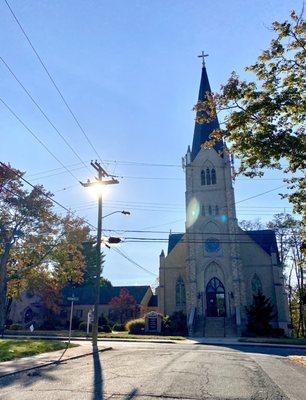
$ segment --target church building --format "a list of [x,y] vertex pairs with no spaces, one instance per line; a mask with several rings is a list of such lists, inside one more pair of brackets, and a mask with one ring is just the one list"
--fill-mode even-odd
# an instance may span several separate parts
[[[203,144],[207,141],[211,132],[220,127],[217,117],[212,121],[202,124],[195,122],[192,147],[188,147],[187,153],[184,158],[184,167],[186,182],[186,216],[185,233],[170,233],[167,256],[163,250],[160,255],[159,286],[157,290],[159,311],[166,316],[176,311],[183,311],[187,316],[189,334],[193,336],[239,336],[247,328],[246,306],[253,303],[253,295],[260,291],[272,301],[275,311],[275,317],[272,323],[275,328],[282,328],[288,333],[288,303],[284,285],[284,280],[274,231],[268,230],[245,231],[240,228],[237,221],[232,174],[231,159],[224,142],[220,140],[211,148],[204,148]],[[203,56],[203,64],[198,101],[204,101],[207,92],[211,92]]]

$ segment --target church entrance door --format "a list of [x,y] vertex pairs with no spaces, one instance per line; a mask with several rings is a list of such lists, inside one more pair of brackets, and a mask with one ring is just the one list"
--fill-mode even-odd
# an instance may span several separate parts
[[224,287],[222,283],[218,278],[214,277],[208,283],[206,287],[207,317],[223,317],[226,315],[225,302],[225,291]]

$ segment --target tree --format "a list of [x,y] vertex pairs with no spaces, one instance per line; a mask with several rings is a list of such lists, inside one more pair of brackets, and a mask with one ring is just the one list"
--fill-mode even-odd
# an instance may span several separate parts
[[239,222],[239,225],[243,230],[247,231],[254,230],[261,230],[265,229],[265,225],[263,224],[259,218],[252,220],[243,220]]
[[[34,187],[30,193],[24,189],[20,178],[23,174],[19,171],[1,165],[0,170],[0,255],[0,329],[3,329],[5,322],[6,303],[7,293],[7,286],[9,278],[19,278],[21,271],[31,268],[33,261],[37,260],[42,249],[45,248],[55,232],[53,227],[57,222],[57,216],[52,213],[52,203],[50,199],[51,194],[47,192],[40,186]],[[17,260],[18,249],[20,257]],[[41,241],[36,239],[40,237]],[[14,253],[11,252],[15,249]]]
[[134,297],[125,289],[121,289],[120,292],[119,296],[113,297],[110,302],[109,305],[110,305],[110,309],[114,312],[116,316],[119,316],[119,319],[121,324],[128,318],[135,317],[138,311],[138,306],[136,301]]
[[272,328],[270,324],[271,321],[274,317],[273,306],[269,298],[260,292],[258,294],[253,296],[253,304],[246,308],[248,321],[248,331],[253,334],[261,336],[269,335]]
[[61,288],[68,281],[80,282],[83,278],[84,263],[81,248],[82,241],[88,237],[89,233],[88,227],[83,220],[70,216],[61,217],[53,211],[52,193],[46,191],[42,186],[36,185],[30,192],[24,188],[22,179],[23,173],[1,162],[0,171],[0,330],[3,330],[12,299],[20,297],[26,290],[32,289],[41,294],[47,306],[51,308],[55,305]]
[[[195,106],[198,123],[204,123],[213,119],[220,113],[226,113],[221,129],[215,130],[204,147],[211,147],[217,139],[225,138],[230,145],[229,150],[236,155],[240,162],[238,173],[251,177],[264,175],[264,168],[270,168],[282,170],[284,174],[284,180],[291,191],[289,195],[285,195],[293,205],[295,211],[302,214],[306,220],[306,183],[304,177],[306,141],[305,128],[306,106],[306,64],[305,60],[306,52],[306,24],[303,18],[292,11],[289,21],[279,22],[274,22],[272,26],[275,36],[270,45],[258,58],[256,63],[246,68],[246,71],[254,73],[257,80],[249,82],[240,79],[234,71],[227,83],[222,86],[219,93],[206,95],[206,99]],[[282,166],[283,160],[289,165]]]
[[303,225],[301,221],[293,218],[290,214],[285,214],[283,213],[274,215],[274,219],[267,224],[268,228],[275,230],[279,250],[280,258],[283,268],[287,269],[287,283],[289,299],[289,309],[291,321],[297,336],[305,336],[305,316],[304,299],[305,289],[304,276],[305,256],[301,250],[302,246]]

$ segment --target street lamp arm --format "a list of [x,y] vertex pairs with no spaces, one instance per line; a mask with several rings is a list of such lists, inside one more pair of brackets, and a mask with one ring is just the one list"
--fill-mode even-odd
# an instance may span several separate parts
[[130,212],[128,211],[122,210],[124,211],[114,211],[110,213],[103,216],[102,219],[106,218],[107,217],[116,213],[120,213],[126,215],[130,215]]

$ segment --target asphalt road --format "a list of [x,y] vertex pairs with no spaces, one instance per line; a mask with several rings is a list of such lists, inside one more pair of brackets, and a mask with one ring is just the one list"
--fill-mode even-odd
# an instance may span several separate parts
[[138,343],[117,342],[110,344],[114,350],[99,354],[65,362],[57,366],[43,368],[31,373],[18,374],[12,377],[0,379],[0,400],[22,400],[94,400],[107,399],[142,400],[164,398],[168,400],[174,399],[201,400],[208,399],[212,400],[223,399],[278,400],[285,399],[306,400],[306,368],[291,361],[286,357],[290,354],[306,355],[306,350],[296,350],[253,347],[227,347],[199,345]]

